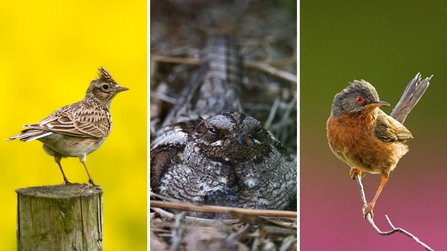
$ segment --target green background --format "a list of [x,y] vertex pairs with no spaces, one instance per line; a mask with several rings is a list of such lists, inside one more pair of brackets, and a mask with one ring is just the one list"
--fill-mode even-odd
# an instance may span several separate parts
[[[447,152],[447,1],[313,1],[305,0],[300,2],[300,142],[301,250],[416,250],[421,248],[412,240],[400,234],[384,237],[377,234],[362,216],[362,205],[357,185],[348,175],[349,167],[334,156],[328,147],[325,128],[334,95],[339,92],[355,79],[365,79],[375,86],[381,99],[390,103],[392,107],[384,107],[384,111],[389,114],[398,101],[408,82],[419,72],[425,77],[433,75],[430,87],[405,122],[405,126],[412,132],[414,139],[409,141],[410,151],[402,158],[378,200],[374,211],[376,224],[383,230],[390,230],[384,214],[388,214],[394,224],[411,232],[436,250],[443,250],[447,245],[446,235],[447,231],[447,161],[445,157]],[[372,199],[380,180],[378,175],[367,174],[363,179],[368,201]]]

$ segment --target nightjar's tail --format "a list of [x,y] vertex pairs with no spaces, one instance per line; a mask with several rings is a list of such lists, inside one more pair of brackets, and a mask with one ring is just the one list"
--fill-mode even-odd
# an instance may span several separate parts
[[24,130],[19,134],[6,139],[8,141],[16,139],[27,142],[44,137],[49,135],[53,133],[49,131],[48,131],[33,129],[27,129],[25,130]]
[[409,83],[406,88],[400,100],[390,115],[392,117],[398,121],[403,124],[407,116],[417,103],[425,92],[429,85],[429,81],[430,81],[433,75],[422,80],[419,72]]
[[197,70],[192,73],[187,86],[180,95],[164,122],[163,126],[172,124],[187,120],[196,119],[199,117],[206,118],[227,111],[232,111],[243,112],[239,97],[239,92],[242,82],[242,61],[236,44],[227,36],[218,36],[210,38],[206,41],[201,51],[202,64]]

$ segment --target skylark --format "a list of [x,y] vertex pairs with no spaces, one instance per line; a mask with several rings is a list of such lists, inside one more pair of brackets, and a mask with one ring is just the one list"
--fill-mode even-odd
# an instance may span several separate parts
[[103,68],[99,68],[99,79],[92,80],[87,90],[86,95],[83,100],[60,108],[38,123],[24,125],[25,130],[15,136],[8,138],[7,140],[19,139],[26,142],[31,141],[36,139],[42,142],[44,151],[51,156],[53,156],[61,171],[65,184],[72,184],[67,178],[63,170],[60,162],[62,157],[78,157],[83,165],[89,178],[88,183],[95,187],[96,185],[88,171],[86,164],[86,155],[96,150],[105,140],[111,131],[112,125],[112,118],[109,110],[111,101],[117,93],[128,90],[128,88],[118,85],[108,72]]

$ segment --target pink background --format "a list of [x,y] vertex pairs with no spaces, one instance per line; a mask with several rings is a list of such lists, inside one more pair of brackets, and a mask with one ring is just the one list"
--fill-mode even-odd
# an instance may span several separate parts
[[[300,250],[425,250],[410,238],[398,233],[388,236],[380,236],[362,216],[362,203],[357,183],[349,177],[349,167],[333,155],[328,146],[326,136],[326,123],[334,96],[355,79],[365,79],[375,86],[381,99],[392,105],[383,109],[388,115],[396,104],[409,81],[419,72],[425,77],[434,74],[427,91],[405,122],[405,126],[412,132],[414,139],[408,141],[410,150],[397,165],[378,200],[374,211],[376,224],[383,230],[390,230],[385,215],[389,216],[395,226],[403,228],[417,236],[435,250],[447,250],[447,14],[447,1],[405,2],[380,0],[376,1],[305,1],[300,1],[300,165]],[[372,200],[380,181],[379,175],[365,174],[363,180],[368,201]]]

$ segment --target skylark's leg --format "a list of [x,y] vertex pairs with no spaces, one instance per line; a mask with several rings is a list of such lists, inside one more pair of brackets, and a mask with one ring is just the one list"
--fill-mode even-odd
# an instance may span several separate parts
[[67,178],[60,163],[61,159],[61,156],[57,154],[55,154],[54,157],[55,162],[57,163],[63,176],[65,186],[66,185],[74,184],[75,183],[71,183]]
[[64,172],[60,162],[61,162],[62,155],[55,151],[51,148],[44,144],[43,143],[43,148],[46,153],[54,157],[54,160],[58,165],[62,174],[64,181],[64,183],[62,184],[67,185],[73,184],[75,183],[71,183],[67,178]]
[[92,185],[93,186],[97,186],[99,185],[95,184],[89,173],[89,172],[85,163],[86,161],[86,156],[85,154],[79,157],[81,163],[82,163],[89,178],[89,179],[88,183]]

